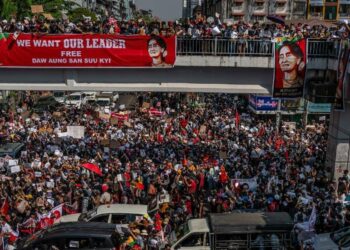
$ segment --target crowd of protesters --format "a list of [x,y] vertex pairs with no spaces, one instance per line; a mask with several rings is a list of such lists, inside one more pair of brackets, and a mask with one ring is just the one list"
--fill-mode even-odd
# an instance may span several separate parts
[[287,25],[281,24],[271,23],[249,23],[242,21],[224,23],[218,18],[213,19],[211,23],[204,17],[200,15],[195,18],[173,22],[168,22],[154,21],[147,23],[142,19],[125,21],[119,21],[112,17],[92,21],[91,17],[85,17],[80,21],[75,23],[69,20],[69,18],[48,20],[42,17],[25,18],[22,20],[17,20],[13,18],[9,20],[4,19],[0,23],[0,30],[3,32],[45,33],[53,34],[86,33],[120,34],[125,35],[142,35],[153,34],[165,36],[176,35],[180,37],[185,37],[195,39],[218,37],[230,39],[259,39],[264,40],[284,36],[294,36],[318,39],[332,39],[341,38],[344,32],[348,32],[348,26],[346,22],[338,25],[313,24],[293,23]]
[[[131,234],[119,243],[126,249],[158,249],[168,245],[175,232],[190,218],[204,218],[210,213],[216,213],[250,209],[273,212],[284,211],[290,214],[296,224],[308,221],[313,207],[317,212],[317,219],[314,227],[317,233],[328,232],[350,225],[350,208],[343,205],[349,188],[350,175],[346,171],[337,184],[332,179],[332,169],[325,166],[327,145],[327,122],[315,123],[310,129],[286,127],[280,127],[277,131],[274,119],[264,119],[249,112],[243,98],[237,103],[232,95],[224,94],[204,95],[202,102],[187,98],[185,94],[139,94],[134,108],[127,109],[122,105],[114,111],[124,118],[114,122],[104,113],[96,113],[88,104],[79,108],[62,106],[54,112],[33,113],[32,108],[35,101],[32,94],[27,94],[17,105],[12,96],[8,102],[11,106],[0,111],[0,144],[11,142],[25,143],[25,147],[17,160],[21,170],[12,172],[9,163],[12,159],[8,156],[1,158],[1,231],[7,244],[14,244],[18,232],[20,239],[44,227],[40,222],[54,207],[64,203],[67,213],[88,211],[102,204],[150,204],[160,194],[170,197],[167,201],[162,203],[152,218],[143,218],[130,224]],[[67,126],[85,126],[85,136],[78,139],[58,136],[67,129]],[[87,162],[97,165],[103,174],[98,175],[82,167]],[[296,246],[304,239],[300,238],[295,241]]]

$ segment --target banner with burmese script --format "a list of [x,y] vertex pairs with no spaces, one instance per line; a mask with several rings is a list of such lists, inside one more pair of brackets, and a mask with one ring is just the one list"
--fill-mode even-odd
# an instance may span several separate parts
[[176,37],[146,36],[124,36],[104,34],[64,34],[60,35],[34,34],[28,34],[20,33],[8,34],[0,33],[0,67],[41,67],[52,68],[56,67],[65,68],[81,68],[98,67],[103,68],[126,67],[173,67],[176,59]]
[[290,39],[285,37],[275,38],[275,67],[274,74],[273,93],[273,97],[284,98],[297,98],[303,96],[304,82],[306,69],[307,55],[307,43],[306,39],[300,39],[296,37]]

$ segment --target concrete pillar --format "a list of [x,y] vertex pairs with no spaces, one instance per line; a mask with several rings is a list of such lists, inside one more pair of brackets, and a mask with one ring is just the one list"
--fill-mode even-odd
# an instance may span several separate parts
[[349,161],[350,161],[350,124],[350,103],[345,103],[345,111],[336,111],[332,110],[330,118],[330,123],[329,128],[327,150],[327,165],[333,169],[333,179],[337,181],[339,177],[343,175],[343,171],[347,169],[349,170],[350,165]]

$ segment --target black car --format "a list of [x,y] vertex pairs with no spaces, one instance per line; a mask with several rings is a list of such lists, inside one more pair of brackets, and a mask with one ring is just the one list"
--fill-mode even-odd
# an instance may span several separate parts
[[67,223],[62,223],[36,233],[28,238],[21,241],[17,244],[17,249],[29,250],[33,250],[76,249],[81,249],[112,250],[118,249],[123,237],[128,236],[128,231],[126,228],[122,228],[123,236],[116,230],[116,224],[101,223],[71,222]]
[[62,106],[62,104],[56,101],[54,97],[52,96],[42,96],[44,97],[40,97],[34,105],[33,107],[33,111],[37,113],[41,113],[45,111],[54,111],[58,108]]

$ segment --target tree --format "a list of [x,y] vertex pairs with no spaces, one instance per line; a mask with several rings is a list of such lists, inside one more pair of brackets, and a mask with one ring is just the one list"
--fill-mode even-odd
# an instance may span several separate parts
[[32,0],[33,4],[38,4],[43,5],[43,6],[45,13],[49,13],[55,18],[61,18],[62,14],[73,10],[75,6],[76,7],[78,7],[80,6],[76,3],[72,1],[66,0]]
[[95,13],[91,12],[89,9],[83,8],[78,8],[71,10],[68,14],[70,21],[78,23],[76,22],[83,20],[83,16],[90,16],[91,18],[91,20],[96,21],[97,18],[96,17]]
[[8,19],[15,14],[16,14],[16,7],[15,3],[11,0],[0,0],[2,7],[1,5],[1,10],[0,14],[2,18],[7,19]]
[[30,0],[16,0],[16,9],[17,7],[16,15],[18,20],[22,20],[25,17],[29,17],[31,14],[31,9],[32,1]]

